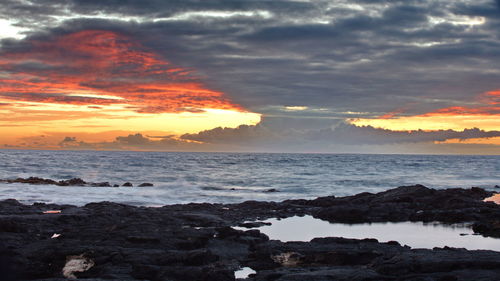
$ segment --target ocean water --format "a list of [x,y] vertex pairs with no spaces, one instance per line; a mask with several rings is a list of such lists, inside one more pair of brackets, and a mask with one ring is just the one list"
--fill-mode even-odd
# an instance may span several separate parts
[[[120,185],[127,181],[137,185],[144,182],[154,183],[154,187],[69,187],[0,183],[0,199],[14,198],[25,203],[39,202],[82,205],[89,202],[110,201],[146,206],[158,206],[169,204],[195,202],[210,202],[233,203],[249,200],[277,201],[293,198],[312,198],[329,195],[342,196],[366,192],[378,192],[404,185],[422,184],[432,188],[444,188],[477,186],[493,190],[495,185],[500,185],[500,156],[418,155],[311,154],[231,153],[121,152],[99,151],[38,151],[0,150],[0,179],[35,176],[59,180],[79,177],[89,182],[107,182]],[[266,192],[274,188],[279,192]]]

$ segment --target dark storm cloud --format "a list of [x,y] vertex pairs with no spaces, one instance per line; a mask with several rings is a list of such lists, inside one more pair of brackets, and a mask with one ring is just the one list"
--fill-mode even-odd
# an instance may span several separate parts
[[373,17],[362,15],[347,18],[336,23],[327,25],[323,24],[288,25],[264,28],[248,36],[248,38],[265,41],[294,40],[305,40],[316,39],[331,40],[341,36],[357,36],[351,32],[368,31],[372,32],[378,30],[385,31],[385,28],[397,27],[399,29],[405,27],[410,27],[427,21],[426,13],[426,9],[410,6],[399,6],[386,9],[381,17]]
[[408,132],[404,131],[394,131],[374,128],[370,126],[357,127],[353,125],[344,124],[332,129],[324,129],[313,133],[311,139],[320,139],[324,141],[330,140],[334,143],[351,144],[387,144],[400,143],[439,142],[445,141],[451,139],[458,139],[463,140],[477,138],[488,138],[500,136],[500,131],[491,131],[487,132],[476,128],[466,129],[463,131],[445,130],[431,131],[423,131],[421,130]]
[[[326,108],[331,112],[364,111],[367,117],[392,111],[403,106],[407,108],[405,114],[423,113],[446,107],[474,104],[478,94],[500,88],[498,65],[500,61],[500,14],[499,1],[439,1],[265,1],[221,0],[199,1],[162,1],[158,0],[138,1],[65,0],[59,1],[40,0],[28,5],[15,1],[6,1],[0,9],[5,18],[24,18],[19,24],[32,28],[31,36],[46,37],[87,29],[103,29],[127,34],[179,66],[195,69],[212,89],[223,91],[236,102],[251,110],[267,114],[276,114],[268,107],[293,105]],[[2,49],[23,48],[22,44],[3,40]],[[208,12],[227,13],[222,15],[199,13]],[[338,118],[352,116],[336,114]]]
[[236,128],[223,128],[219,127],[211,130],[202,131],[195,134],[185,134],[180,138],[187,140],[191,140],[203,142],[211,144],[231,144],[248,145],[248,143],[268,142],[272,142],[283,138],[284,136],[272,131],[272,130],[265,126],[261,125],[252,126],[246,125],[241,125]]
[[116,138],[116,142],[119,143],[130,145],[144,145],[149,143],[150,141],[149,139],[145,137],[138,133],[138,134],[133,135],[129,135],[125,137],[121,136],[120,136]]
[[202,1],[192,0],[173,0],[168,1],[158,0],[135,1],[133,0],[66,0],[55,1],[49,0],[29,0],[21,2],[17,0],[4,0],[0,9],[2,17],[19,18],[24,18],[18,25],[31,25],[37,23],[40,25],[53,23],[59,20],[53,16],[95,17],[108,15],[137,16],[143,16],[150,19],[168,17],[178,14],[188,12],[211,11],[224,11],[228,12],[235,11],[271,10],[277,15],[281,15],[287,17],[298,15],[302,15],[309,10],[318,8],[316,4],[296,1],[276,1],[256,0],[252,1],[242,0],[206,0]]
[[139,1],[129,0],[109,0],[105,1],[97,0],[69,0],[67,2],[72,11],[86,13],[98,11],[105,11],[111,13],[119,13],[141,15],[147,15],[154,14],[163,16],[172,15],[176,13],[190,11],[204,11],[208,10],[233,11],[263,9],[271,9],[276,12],[288,15],[296,13],[300,13],[300,10],[313,8],[316,6],[308,2],[288,1],[274,1],[256,0],[252,1],[244,0],[205,0],[201,1],[195,0],[173,0],[168,1],[158,0]]
[[165,136],[159,137],[161,140],[155,140],[156,137],[149,138],[139,133],[134,134],[130,134],[126,136],[117,136],[114,141],[102,142],[89,142],[81,141],[74,137],[66,137],[58,143],[58,146],[63,149],[80,149],[85,150],[89,149],[120,150],[136,149],[145,150],[166,151],[175,150],[184,150],[188,151],[197,149],[198,144],[175,139],[173,136]]
[[487,132],[476,128],[459,131],[450,130],[424,131],[421,130],[408,132],[404,131],[393,131],[365,126],[360,127],[348,124],[342,122],[330,127],[318,129],[311,129],[293,130],[295,129],[280,130],[264,122],[256,126],[252,126],[242,125],[237,128],[217,128],[200,132],[196,134],[186,134],[182,136],[182,139],[199,141],[211,144],[226,144],[235,143],[243,145],[251,144],[259,146],[267,144],[272,144],[276,147],[282,147],[282,149],[290,148],[297,145],[313,147],[318,144],[324,147],[335,145],[367,145],[390,144],[415,143],[427,143],[440,142],[452,139],[458,139],[463,140],[477,138],[491,138],[500,136],[500,131],[491,131]]
[[66,137],[62,140],[63,144],[65,142],[75,142],[76,140],[76,138],[74,137]]
[[491,2],[489,3],[477,4],[472,1],[468,3],[459,3],[454,7],[452,11],[458,14],[476,16],[497,17],[500,12],[500,1]]

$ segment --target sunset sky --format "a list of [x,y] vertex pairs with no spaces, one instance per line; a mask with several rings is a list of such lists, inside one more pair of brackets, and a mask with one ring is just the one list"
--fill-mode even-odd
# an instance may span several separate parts
[[500,154],[500,1],[464,0],[347,1],[301,0],[229,0],[129,1],[107,0],[3,0],[0,9],[0,147],[10,149],[87,149],[110,150],[311,152]]

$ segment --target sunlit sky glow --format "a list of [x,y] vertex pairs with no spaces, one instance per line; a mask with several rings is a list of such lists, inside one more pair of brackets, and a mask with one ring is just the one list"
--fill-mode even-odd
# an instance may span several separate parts
[[479,0],[379,1],[318,0],[314,1],[227,1],[219,0],[170,2],[149,0],[133,2],[64,0],[60,1],[6,0],[0,11],[0,147],[24,149],[93,149],[229,151],[356,152],[381,153],[457,153],[500,154],[500,74],[498,54],[500,47],[500,1]]

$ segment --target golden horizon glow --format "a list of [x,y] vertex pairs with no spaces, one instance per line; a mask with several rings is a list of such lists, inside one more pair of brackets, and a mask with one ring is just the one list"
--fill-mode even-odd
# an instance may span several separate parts
[[434,143],[441,144],[473,144],[494,145],[500,145],[500,137],[492,137],[488,138],[481,138],[461,139],[450,139],[440,142],[436,142]]
[[386,119],[372,119],[366,118],[348,119],[348,122],[357,126],[371,126],[375,128],[387,129],[394,131],[411,131],[422,130],[426,131],[447,130],[461,131],[467,129],[476,128],[487,131],[491,131],[500,130],[499,117],[495,115],[434,115],[430,116],[424,115],[415,115],[417,116],[397,117]]
[[[10,133],[0,135],[0,143],[10,146],[19,146],[20,139],[59,132],[60,142],[64,136],[78,135],[82,132],[101,133],[112,131],[116,132],[98,139],[84,137],[77,140],[82,141],[109,141],[126,133],[156,132],[162,134],[181,135],[187,133],[196,133],[203,130],[207,130],[217,127],[223,127],[234,128],[240,125],[255,125],[261,121],[261,115],[257,113],[236,111],[232,110],[203,108],[196,112],[166,113],[140,113],[132,111],[118,105],[108,106],[102,106],[97,109],[74,105],[44,104],[35,106],[31,109],[11,110],[7,107],[0,108],[0,127],[2,131],[6,131]],[[28,103],[32,105],[37,103]]]
[[396,131],[409,131],[422,130],[426,131],[449,130],[461,131],[465,129],[477,128],[486,131],[500,131],[500,91],[490,91],[479,95],[478,100],[479,106],[473,107],[465,107],[457,106],[444,108],[431,112],[423,114],[410,116],[397,116],[397,114],[403,113],[404,109],[401,109],[385,114],[377,118],[358,118],[349,119],[348,122],[357,126],[369,126]]

